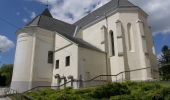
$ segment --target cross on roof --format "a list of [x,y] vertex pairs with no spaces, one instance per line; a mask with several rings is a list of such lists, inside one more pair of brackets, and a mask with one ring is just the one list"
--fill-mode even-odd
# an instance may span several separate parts
[[48,0],[47,0],[46,5],[45,5],[47,9],[49,8],[49,4]]

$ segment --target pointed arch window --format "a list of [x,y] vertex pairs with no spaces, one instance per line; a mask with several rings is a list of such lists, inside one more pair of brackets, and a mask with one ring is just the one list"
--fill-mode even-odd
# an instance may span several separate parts
[[114,34],[112,30],[111,29],[109,33],[110,35],[110,40],[111,46],[110,44],[111,50],[110,48],[111,52],[111,55],[114,56],[115,56],[115,52],[114,41]]

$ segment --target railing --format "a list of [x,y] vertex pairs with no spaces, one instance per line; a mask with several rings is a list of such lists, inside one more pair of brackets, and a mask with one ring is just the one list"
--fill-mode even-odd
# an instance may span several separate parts
[[[69,81],[58,86],[38,86],[24,92],[22,93],[26,93],[31,91],[38,90],[44,88],[53,88],[57,89],[56,88],[58,89],[62,87],[65,87],[69,84],[73,82],[73,83],[77,83],[79,86],[79,88],[91,86],[102,85],[112,82],[122,82],[126,80],[124,76],[124,74],[132,72],[140,71],[145,69],[149,69],[152,67],[148,67],[144,68],[138,69],[127,71],[123,71],[115,75],[100,75],[93,78],[89,80],[84,81],[82,80],[75,80]],[[111,78],[115,78],[115,81],[111,81],[111,80],[110,81],[107,79],[109,77],[111,79]],[[120,78],[120,74],[121,76],[121,81]],[[107,78],[103,78],[104,77],[105,77]],[[119,81],[118,79],[119,76]],[[86,85],[89,84],[91,85]]]
[[7,87],[3,87],[5,88],[1,88],[0,93],[1,91],[0,97],[3,97],[8,96],[12,94],[16,94],[18,93],[14,90]]
[[33,98],[21,93],[18,93],[17,91],[7,87],[3,87],[5,88],[1,88],[0,91],[0,98],[10,97],[15,99],[16,100],[36,100],[34,99]]
[[65,83],[58,86],[38,86],[24,92],[22,93],[24,94],[33,90],[38,90],[42,88],[59,88],[66,85],[67,84],[72,82],[73,81],[69,81]]

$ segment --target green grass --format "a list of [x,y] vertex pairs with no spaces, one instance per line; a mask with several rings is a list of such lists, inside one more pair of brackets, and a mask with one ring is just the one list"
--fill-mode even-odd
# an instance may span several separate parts
[[146,83],[142,82],[138,83],[134,82],[125,82],[123,83],[115,83],[109,84],[102,86],[88,88],[80,89],[76,89],[68,88],[60,90],[55,90],[47,88],[48,89],[42,89],[35,91],[27,93],[25,94],[31,97],[35,98],[35,100],[170,100],[170,82],[148,82]]

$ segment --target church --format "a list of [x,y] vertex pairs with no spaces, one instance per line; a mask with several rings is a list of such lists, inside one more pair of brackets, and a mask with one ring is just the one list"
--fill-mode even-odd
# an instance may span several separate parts
[[[83,81],[87,81],[93,79],[96,81],[90,85],[86,82],[85,86],[97,85],[100,81],[113,82],[120,82],[128,80],[135,81],[146,81],[155,80],[159,79],[158,69],[156,56],[151,32],[147,22],[147,13],[127,0],[112,0],[101,7],[90,13],[86,16],[76,22],[72,24],[67,23],[53,18],[53,17],[47,8],[41,14],[36,17],[22,28],[17,30],[16,34],[17,36],[17,41],[14,65],[13,75],[11,85],[11,89],[18,90],[16,91],[22,92],[38,86],[58,86],[71,80],[77,82],[80,80]],[[67,86],[72,86],[75,88],[80,88],[83,84],[67,84]],[[101,77],[94,79],[94,77],[103,76]]]

